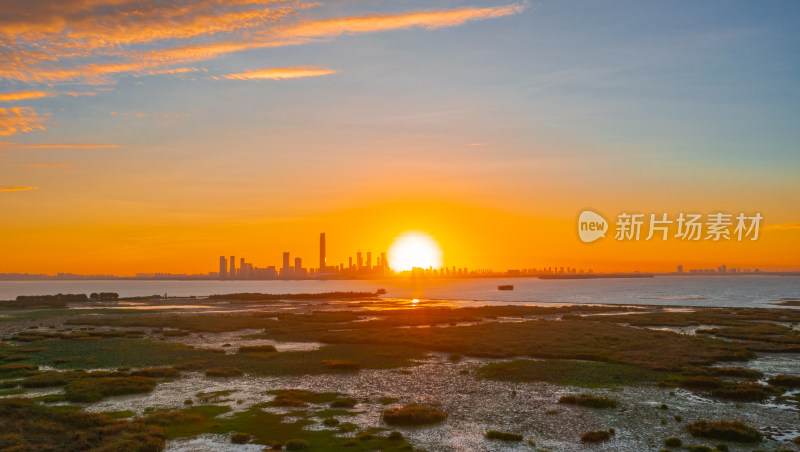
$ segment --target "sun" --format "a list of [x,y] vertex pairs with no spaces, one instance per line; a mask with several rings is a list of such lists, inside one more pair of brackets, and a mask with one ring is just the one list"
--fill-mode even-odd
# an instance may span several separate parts
[[438,270],[442,265],[442,252],[437,242],[430,236],[424,232],[416,231],[408,231],[395,238],[388,250],[388,256],[389,266],[396,271],[405,271],[410,270],[415,267],[422,268],[427,268],[432,267]]

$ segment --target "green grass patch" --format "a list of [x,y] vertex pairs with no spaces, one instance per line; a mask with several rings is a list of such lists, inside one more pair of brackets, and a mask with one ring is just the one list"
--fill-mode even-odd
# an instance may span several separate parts
[[27,391],[24,389],[4,389],[0,390],[0,396],[5,396],[16,395],[25,394]]
[[107,397],[121,395],[144,393],[150,392],[156,387],[156,379],[145,377],[107,377],[105,378],[85,378],[71,381],[65,387],[65,399],[71,402],[90,403],[99,401]]
[[236,390],[222,390],[218,391],[204,392],[199,392],[195,395],[202,403],[218,403],[225,400],[225,398],[238,391]]
[[560,385],[566,385],[584,387],[605,387],[643,384],[656,382],[669,377],[671,374],[628,365],[586,361],[564,360],[535,360],[520,359],[511,361],[489,363],[478,369],[477,374],[479,378],[504,381],[521,382],[542,381]]
[[163,310],[148,310],[126,309],[93,308],[95,309],[46,309],[28,310],[21,312],[8,311],[6,312],[0,311],[0,313],[9,317],[0,317],[0,322],[12,322],[24,320],[41,320],[62,317],[72,317],[88,315],[123,315],[136,314],[140,315],[145,314],[163,312]]
[[238,353],[250,353],[263,354],[276,353],[278,352],[274,345],[257,345],[255,346],[242,346],[238,349]]
[[[374,345],[348,345],[340,344],[322,347],[318,350],[277,353],[265,359],[265,355],[241,353],[228,355],[175,343],[168,343],[136,338],[110,338],[106,339],[48,342],[48,349],[32,353],[25,362],[36,365],[45,365],[65,369],[95,367],[116,368],[124,367],[139,368],[175,365],[180,368],[185,368],[187,362],[194,362],[200,367],[234,367],[251,374],[280,376],[334,373],[351,371],[329,366],[325,361],[358,361],[363,368],[374,369],[384,369],[416,365],[413,360],[422,359],[428,356],[422,351],[405,347]],[[75,357],[75,360],[63,361],[65,357]]]
[[339,393],[333,392],[319,393],[311,391],[292,389],[270,390],[266,393],[275,395],[275,399],[266,404],[270,406],[291,407],[295,407],[304,406],[309,403],[318,404],[329,403],[337,399]]
[[759,370],[740,367],[711,367],[709,369],[712,375],[726,377],[757,379],[763,377],[763,373]]
[[120,411],[116,411],[104,412],[101,413],[114,419],[123,419],[132,418],[136,413],[130,410],[122,410]]
[[[279,444],[285,448],[292,441],[301,441],[307,443],[308,450],[343,451],[372,451],[376,450],[391,451],[410,450],[408,443],[401,438],[395,439],[374,435],[367,439],[356,441],[354,445],[345,445],[351,438],[337,437],[338,430],[308,430],[303,428],[315,422],[304,418],[294,422],[284,422],[286,415],[291,417],[292,413],[285,415],[266,412],[255,406],[245,411],[236,413],[231,416],[217,417],[221,414],[230,412],[230,408],[225,406],[206,405],[193,407],[180,411],[183,415],[155,413],[145,418],[144,422],[150,422],[163,427],[167,438],[191,437],[205,433],[213,433],[229,435],[237,432],[250,435],[251,442],[268,446]],[[357,433],[357,429],[349,429]]]
[[762,437],[761,433],[756,429],[740,421],[722,420],[711,421],[701,420],[687,425],[686,429],[692,436],[747,443],[756,443],[760,441]]
[[355,398],[346,397],[342,398],[338,398],[332,401],[329,405],[333,408],[353,408],[359,402]]
[[30,376],[36,374],[38,370],[38,367],[34,365],[19,363],[0,364],[0,379],[20,378]]
[[205,370],[205,374],[207,377],[228,378],[243,376],[244,372],[240,369],[235,367],[211,367]]
[[340,423],[341,422],[337,419],[332,417],[327,418],[323,419],[322,424],[327,427],[338,427]]
[[361,363],[355,361],[343,360],[324,360],[323,364],[332,370],[339,371],[347,371],[351,372],[359,370],[361,367]]
[[447,413],[433,406],[429,405],[410,404],[404,406],[388,408],[382,413],[382,418],[385,423],[392,426],[413,426],[437,424],[442,422],[447,418]]
[[173,365],[173,368],[183,371],[197,371],[206,369],[209,365],[208,361],[202,360],[198,360],[196,361],[192,361],[180,363]]
[[681,387],[689,389],[694,389],[709,390],[721,388],[725,385],[724,381],[718,378],[714,377],[700,375],[698,376],[688,376],[679,379],[678,384]]
[[769,395],[765,386],[755,383],[745,383],[739,384],[727,385],[721,388],[711,391],[711,395],[718,398],[742,402],[759,402],[765,400]]
[[314,415],[321,418],[325,418],[337,416],[354,416],[361,413],[357,411],[351,411],[343,409],[325,409],[314,412]]
[[611,432],[604,430],[599,430],[595,431],[591,431],[584,433],[581,437],[581,442],[588,443],[594,443],[606,441],[610,439],[612,435]]
[[489,439],[508,441],[522,441],[524,435],[492,430],[486,432],[485,437]]
[[164,433],[161,428],[139,422],[116,420],[104,414],[86,413],[69,409],[61,409],[43,406],[31,400],[15,398],[0,399],[0,444],[8,450],[52,450],[68,452],[88,450],[101,451],[158,451],[164,447]]
[[558,403],[582,406],[592,408],[614,408],[618,406],[617,400],[606,396],[598,396],[587,394],[582,394],[578,395],[566,395],[559,398]]
[[796,388],[800,388],[800,376],[780,375],[776,375],[778,376],[770,377],[767,381],[770,385],[793,389]]
[[130,372],[130,376],[137,376],[153,378],[176,378],[180,376],[180,372],[176,369],[172,367],[153,367],[149,368],[146,368],[134,370]]
[[628,327],[604,322],[594,322],[583,320],[539,320],[511,323],[487,322],[474,325],[422,328],[409,335],[407,329],[395,328],[362,328],[345,331],[333,331],[317,336],[320,342],[361,344],[368,343],[409,346],[428,350],[472,356],[500,358],[522,356],[545,359],[571,359],[623,364],[660,371],[680,371],[686,368],[710,365],[719,361],[738,361],[750,359],[755,355],[739,343],[712,338],[683,335],[671,332]]

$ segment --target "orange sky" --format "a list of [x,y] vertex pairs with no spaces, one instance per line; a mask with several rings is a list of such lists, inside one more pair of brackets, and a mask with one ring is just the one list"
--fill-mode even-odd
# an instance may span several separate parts
[[[712,4],[680,14],[662,5],[570,8],[566,5],[484,0],[338,2],[207,0],[191,4],[145,0],[90,0],[82,2],[8,0],[0,21],[0,167],[0,272],[134,274],[138,272],[203,273],[216,270],[219,255],[243,257],[259,266],[278,265],[284,250],[316,266],[318,233],[327,232],[330,264],[344,263],[357,251],[383,252],[404,230],[425,230],[442,245],[445,266],[496,269],[566,266],[603,271],[672,271],[680,263],[687,268],[727,266],[781,270],[800,269],[800,134],[800,69],[795,58],[800,45],[787,23],[792,15],[744,4]],[[577,214],[588,207],[613,221],[619,212],[762,213],[764,220],[757,242],[618,242],[612,236],[590,245],[577,240]]]
[[73,224],[55,224],[39,228],[4,228],[4,237],[13,236],[15,240],[4,242],[3,249],[10,255],[24,256],[2,271],[56,272],[66,270],[79,273],[133,274],[142,271],[204,273],[216,269],[218,255],[243,257],[259,266],[280,265],[281,251],[290,251],[293,257],[303,257],[305,266],[316,266],[318,233],[327,233],[329,264],[345,263],[357,251],[372,251],[375,256],[387,249],[393,238],[407,230],[423,230],[432,235],[442,246],[445,266],[503,269],[524,267],[569,266],[598,271],[630,271],[635,270],[672,271],[680,263],[687,268],[707,268],[725,264],[729,267],[760,267],[764,269],[796,269],[793,251],[800,250],[797,229],[762,229],[759,241],[685,242],[672,238],[665,242],[656,241],[622,242],[613,240],[613,231],[604,239],[592,244],[581,243],[577,238],[575,218],[554,218],[526,216],[487,208],[442,201],[438,202],[404,202],[325,212],[309,217],[261,218],[238,222],[220,222],[207,219],[175,219],[168,224],[142,219],[124,220],[117,224],[92,224],[78,220]]

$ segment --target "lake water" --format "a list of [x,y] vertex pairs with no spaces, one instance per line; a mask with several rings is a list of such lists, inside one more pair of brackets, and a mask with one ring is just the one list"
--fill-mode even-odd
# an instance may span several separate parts
[[[387,290],[387,297],[479,301],[505,304],[509,302],[665,305],[707,306],[771,307],[785,299],[800,299],[800,276],[662,276],[651,278],[619,279],[547,280],[533,278],[509,278],[413,281],[408,280],[282,281],[141,281],[135,280],[29,281],[0,281],[0,299],[12,299],[19,295],[69,293],[118,292],[122,297],[164,294],[171,296],[199,296],[243,292],[276,293],[312,293],[338,291],[374,291],[381,287]],[[497,285],[514,284],[514,291],[497,291]]]

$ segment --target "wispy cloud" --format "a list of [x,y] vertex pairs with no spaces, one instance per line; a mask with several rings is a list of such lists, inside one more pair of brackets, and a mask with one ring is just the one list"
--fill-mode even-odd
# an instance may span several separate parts
[[25,191],[34,190],[38,189],[38,187],[30,186],[0,186],[0,192],[4,192]]
[[46,116],[40,116],[33,108],[27,107],[12,107],[8,108],[0,108],[0,136],[12,136],[21,133],[30,132],[36,130],[46,130],[44,123],[46,120]]
[[60,94],[67,95],[73,97],[90,96],[94,96],[98,93],[90,91],[75,92],[77,91],[67,91],[69,92],[64,92]]
[[237,80],[277,80],[324,76],[336,73],[334,69],[318,66],[293,66],[289,67],[278,67],[249,71],[242,73],[224,75],[223,78]]
[[148,71],[146,75],[161,75],[165,74],[174,75],[190,73],[196,72],[200,71],[207,72],[207,69],[203,69],[191,67],[180,67],[178,68],[171,68],[155,70]]
[[113,111],[109,112],[110,115],[122,117],[126,119],[131,118],[149,118],[170,119],[174,119],[190,117],[195,110],[184,112],[160,112],[156,111],[152,112],[119,112]]
[[478,8],[468,8],[448,10],[429,11],[395,14],[378,14],[302,22],[290,27],[285,30],[286,35],[312,38],[327,37],[332,37],[344,34],[370,33],[417,27],[429,29],[458,26],[470,21],[474,21],[500,17],[521,13],[527,6],[523,4],[513,4],[498,7]]
[[0,102],[15,102],[27,100],[55,97],[60,95],[64,95],[73,97],[88,96],[93,96],[97,94],[96,92],[88,91],[66,91],[62,92],[42,91],[22,91],[16,92],[0,93]]
[[11,142],[0,142],[0,148],[5,149],[73,149],[79,150],[112,149],[122,148],[123,146],[114,144],[70,143],[57,143],[35,144],[27,144]]
[[18,92],[0,93],[0,102],[12,102],[24,100],[44,98],[47,97],[51,97],[55,94],[51,92],[41,91],[20,91]]
[[49,169],[66,168],[72,167],[74,165],[71,163],[29,163],[21,166],[28,168],[45,168]]
[[0,78],[18,81],[51,83],[75,81],[91,84],[111,82],[115,75],[127,73],[144,75],[190,72],[188,68],[174,66],[206,60],[249,49],[303,44],[344,35],[413,28],[432,29],[457,26],[473,21],[490,19],[521,13],[527,4],[517,3],[494,7],[429,10],[389,14],[371,14],[311,20],[302,18],[304,10],[316,6],[295,0],[178,0],[167,2],[155,0],[83,0],[79,2],[66,2],[62,0],[38,0],[34,9],[29,0],[4,0],[4,13],[0,19]]

